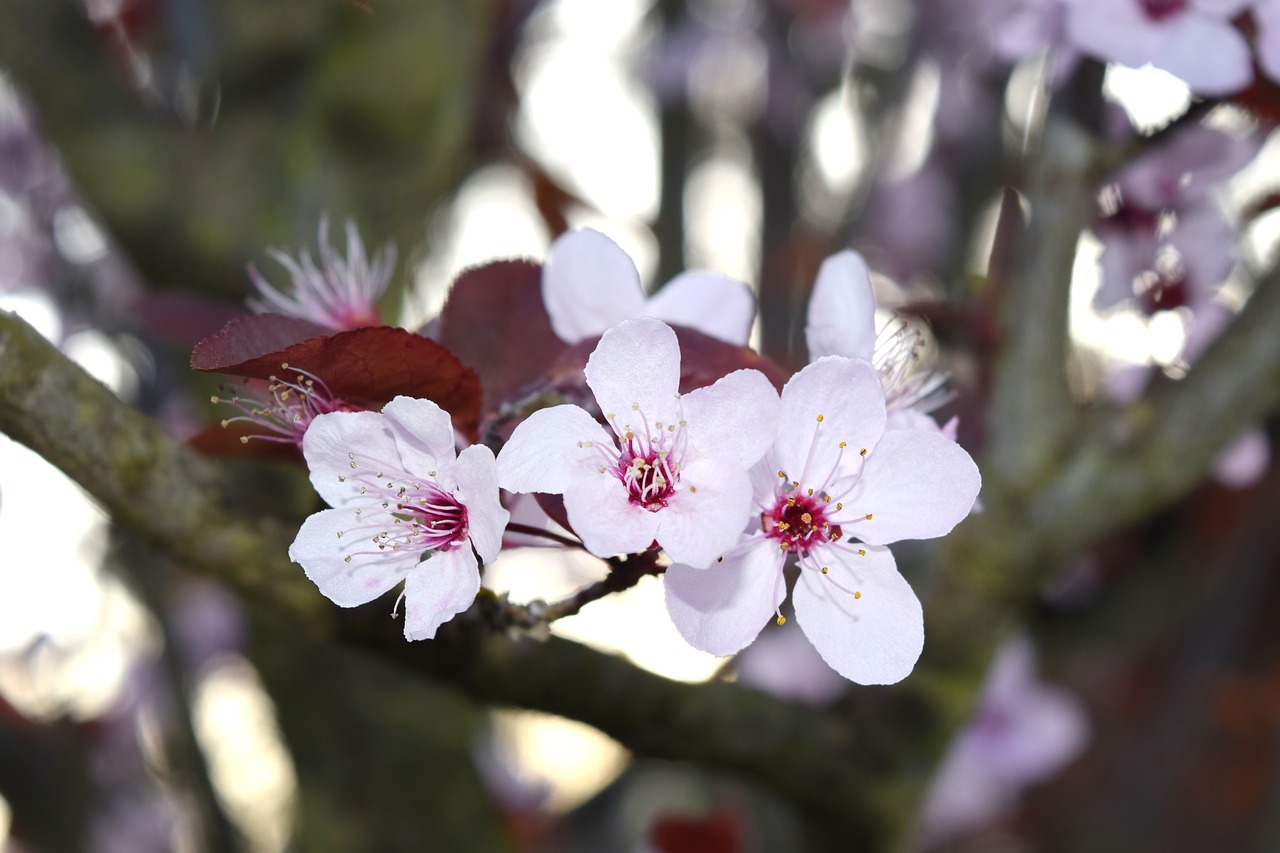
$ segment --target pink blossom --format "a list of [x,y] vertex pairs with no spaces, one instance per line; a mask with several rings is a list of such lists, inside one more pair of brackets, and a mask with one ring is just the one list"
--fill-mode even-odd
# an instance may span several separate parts
[[347,254],[345,260],[328,244],[328,218],[323,218],[319,224],[318,245],[320,262],[318,266],[304,249],[296,260],[278,250],[271,250],[270,256],[287,270],[291,278],[290,294],[272,285],[251,265],[248,271],[260,298],[248,300],[251,309],[258,313],[278,313],[300,318],[337,331],[382,324],[374,303],[386,288],[395,265],[395,250],[389,243],[368,259],[354,222],[346,224]]
[[783,389],[781,428],[772,447],[751,470],[752,496],[760,521],[710,568],[700,569],[677,561],[665,574],[667,608],[679,632],[695,647],[721,656],[735,653],[751,642],[771,616],[777,615],[785,594],[784,563],[793,554],[801,571],[793,593],[797,621],[822,658],[841,675],[862,684],[894,683],[909,674],[923,647],[922,607],[884,544],[905,539],[943,536],[970,512],[980,486],[980,474],[965,450],[940,434],[919,430],[885,430],[886,412],[879,373],[866,361],[826,355],[797,373]]
[[973,718],[957,736],[940,765],[927,794],[921,820],[923,833],[929,838],[938,839],[979,828],[1013,804],[1022,789],[1055,776],[1085,748],[1089,735],[1089,722],[1081,703],[1067,691],[1042,684],[1037,677],[1034,648],[1024,636],[1002,645],[984,682]]
[[585,368],[586,381],[610,429],[606,430],[586,410],[570,404],[539,410],[518,426],[498,457],[500,485],[512,492],[562,494],[569,522],[590,552],[603,557],[646,550],[656,541],[675,560],[704,566],[733,545],[752,512],[747,470],[771,444],[777,429],[778,395],[763,374],[751,369],[734,371],[710,386],[679,395],[680,353],[675,333],[661,321],[645,318],[625,321],[605,332]]
[[[885,397],[889,429],[927,429],[938,431],[939,427],[926,413],[945,402],[945,375],[917,368],[918,351],[924,342],[919,332],[902,321],[892,320],[876,331],[876,300],[867,266],[857,251],[845,250],[826,259],[820,268],[808,305],[806,336],[811,361],[831,354],[871,362],[879,373]],[[954,438],[953,424],[949,434]]]
[[1149,63],[1182,79],[1196,93],[1206,95],[1226,95],[1243,89],[1254,78],[1249,48],[1242,34],[1232,25],[1231,20],[1247,6],[1249,0],[1075,0],[1068,4],[1066,28],[1069,41],[1086,53],[1131,67],[1140,67]]
[[471,605],[480,585],[477,561],[488,563],[497,557],[508,514],[499,501],[496,464],[491,450],[474,445],[455,455],[453,429],[449,415],[432,402],[399,396],[378,412],[337,412],[316,417],[301,443],[314,488],[333,508],[313,514],[304,523],[288,553],[326,597],[342,607],[351,607],[374,600],[404,580],[405,636],[411,640],[432,638],[440,625]]
[[589,228],[565,233],[553,244],[542,274],[543,299],[555,334],[569,344],[604,334],[607,329],[627,319],[649,316],[671,324],[687,327],[732,344],[746,345],[754,316],[754,298],[745,284],[715,273],[689,270],[675,277],[651,297],[646,298],[636,267],[626,253],[606,236]]
[[1260,426],[1254,426],[1246,429],[1220,452],[1213,462],[1212,473],[1214,480],[1225,487],[1237,489],[1247,488],[1259,482],[1269,469],[1271,458],[1271,444],[1266,430]]

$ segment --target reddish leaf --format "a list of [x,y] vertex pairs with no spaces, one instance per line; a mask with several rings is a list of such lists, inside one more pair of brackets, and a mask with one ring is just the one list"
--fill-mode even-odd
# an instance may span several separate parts
[[527,261],[498,261],[465,271],[454,283],[440,317],[439,340],[479,373],[484,392],[486,410],[494,408],[497,402],[544,374],[567,346],[554,335],[542,301],[540,265]]
[[264,435],[265,431],[257,430],[242,422],[234,422],[224,427],[219,423],[213,423],[185,441],[188,447],[206,456],[224,458],[274,459],[300,463],[303,457],[297,444],[257,439],[253,437]]
[[[232,373],[244,376],[237,368],[254,359],[278,353],[292,345],[314,337],[329,334],[330,330],[300,319],[278,314],[243,315],[231,320],[220,331],[196,344],[191,359],[191,366],[199,371]],[[273,372],[279,371],[279,359],[272,359],[276,362]]]
[[[316,336],[237,361],[231,361],[233,348],[226,340],[235,339],[234,351],[248,353],[247,336],[232,329],[240,323],[234,320],[223,332],[198,346],[192,361],[195,368],[265,380],[282,373],[283,363],[321,378],[333,395],[346,402],[376,410],[398,395],[431,399],[452,415],[456,427],[473,439],[478,427],[481,397],[479,378],[441,344],[395,327],[366,327],[334,334]],[[277,329],[279,339],[287,338],[288,326],[270,326],[265,330]],[[257,339],[264,342],[271,340],[265,332]]]
[[192,347],[198,342],[215,335],[232,320],[245,315],[245,309],[240,305],[200,294],[177,291],[160,291],[147,294],[136,303],[134,311],[141,329],[161,340],[181,347]]
[[736,853],[744,849],[743,834],[738,816],[733,811],[722,807],[713,814],[704,818],[671,814],[660,814],[650,831],[650,841],[654,848],[665,853]]

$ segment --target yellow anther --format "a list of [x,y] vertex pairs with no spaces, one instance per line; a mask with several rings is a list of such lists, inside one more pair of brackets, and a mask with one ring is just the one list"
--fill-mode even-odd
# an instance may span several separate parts
[[785,625],[787,620],[784,616],[778,615],[776,619],[776,624],[780,626]]
[[639,406],[638,402],[633,402],[631,406],[631,407],[633,411],[637,411],[639,410]]
[[865,549],[858,549],[858,554],[864,557],[867,553]]
[[837,511],[841,510],[843,509],[843,505],[841,502],[837,502],[836,507]]
[[824,566],[822,567],[821,568],[821,573],[825,575],[829,573],[829,568],[825,566]]
[[859,599],[863,596],[862,595],[860,591],[855,591],[854,593],[854,597],[855,599]]
[[823,414],[818,414],[816,419],[819,423],[823,422],[824,418]]
[[691,493],[696,493],[696,486],[690,486],[690,489],[689,489]]
[[812,516],[809,512],[804,512],[801,516],[802,522],[806,524],[812,524]]
[[868,512],[865,516],[866,521],[867,520],[872,520],[873,516],[873,514]]
[[814,494],[814,490],[812,489],[808,489],[807,492],[808,496],[812,496]]
[[847,442],[841,441],[838,446],[841,450],[847,446]]
[[777,474],[778,478],[786,479],[786,475],[784,471],[780,470],[779,470]]

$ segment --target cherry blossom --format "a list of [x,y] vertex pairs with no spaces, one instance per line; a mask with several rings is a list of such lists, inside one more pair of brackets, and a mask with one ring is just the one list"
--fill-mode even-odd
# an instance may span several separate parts
[[944,436],[924,430],[885,430],[886,412],[879,373],[865,361],[825,355],[796,374],[782,391],[782,416],[777,441],[751,471],[752,497],[760,518],[751,531],[709,568],[701,569],[677,561],[665,574],[667,608],[679,632],[695,647],[721,656],[735,653],[752,641],[771,616],[782,619],[779,609],[786,593],[783,565],[792,554],[800,570],[793,594],[797,621],[824,660],[841,675],[862,684],[894,683],[911,672],[923,646],[922,606],[884,545],[901,539],[930,538],[946,534],[971,511],[980,486],[980,472],[965,451]]
[[321,220],[318,234],[319,266],[313,261],[309,252],[303,250],[296,261],[284,252],[272,250],[269,255],[287,270],[291,279],[290,293],[271,285],[251,264],[248,272],[260,298],[250,300],[249,305],[256,313],[279,313],[303,319],[337,331],[382,324],[375,305],[377,299],[385,290],[395,265],[395,249],[389,244],[368,258],[354,223],[346,224],[347,255],[344,260],[328,242],[328,223],[326,218]]
[[555,334],[569,344],[598,336],[623,320],[647,316],[696,330],[723,341],[741,346],[747,343],[754,314],[754,298],[745,284],[715,273],[686,270],[647,299],[637,271],[629,256],[608,237],[589,228],[567,232],[554,242],[543,270],[542,283],[543,299]]
[[1183,307],[1200,312],[1212,297],[1212,287],[1227,278],[1234,265],[1235,230],[1210,194],[1218,184],[1244,167],[1257,153],[1262,138],[1256,134],[1240,137],[1198,124],[1184,129],[1119,172],[1101,196],[1103,214],[1094,228],[1104,247],[1100,260],[1103,281],[1094,301],[1102,309],[1136,296],[1139,307],[1148,315]]
[[982,687],[974,716],[954,740],[938,770],[926,796],[920,827],[928,839],[937,839],[977,829],[1011,806],[1024,788],[1055,776],[1085,748],[1089,737],[1089,720],[1079,700],[1067,691],[1044,684],[1037,678],[1034,648],[1026,637],[1019,637],[1005,643],[998,652]]
[[[806,336],[811,362],[829,354],[872,362],[880,374],[890,429],[925,429],[939,431],[939,427],[927,413],[946,401],[944,375],[933,371],[917,370],[918,351],[924,342],[920,332],[903,321],[893,319],[876,332],[876,300],[866,262],[857,252],[845,250],[826,259],[820,268],[808,305]],[[950,423],[945,429],[954,440],[956,424]]]
[[536,411],[517,427],[498,457],[500,484],[512,492],[562,494],[570,524],[591,553],[604,557],[642,551],[657,542],[673,560],[705,566],[735,543],[751,513],[751,492],[747,470],[773,442],[778,422],[778,394],[762,373],[751,369],[736,370],[710,386],[679,395],[680,353],[674,330],[658,320],[642,318],[623,322],[605,332],[585,367],[585,379],[607,424],[607,431],[585,409],[567,404]]
[[342,607],[352,607],[377,598],[404,580],[405,636],[411,640],[432,638],[440,625],[471,605],[480,585],[477,561],[487,563],[496,558],[509,514],[499,503],[496,463],[490,449],[473,445],[456,454],[450,416],[431,401],[398,396],[378,412],[336,412],[316,417],[301,443],[314,488],[333,508],[313,514],[304,523],[288,553],[326,597]]
[[1230,21],[1248,5],[1248,0],[1076,0],[1068,4],[1066,26],[1069,41],[1086,53],[1131,67],[1140,67],[1149,63],[1182,79],[1196,94],[1223,95],[1235,92],[1249,84],[1253,76],[1251,56],[1247,42]]

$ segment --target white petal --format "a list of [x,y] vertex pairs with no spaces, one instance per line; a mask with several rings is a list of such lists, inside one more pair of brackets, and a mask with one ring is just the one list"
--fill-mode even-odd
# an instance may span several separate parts
[[585,366],[585,377],[603,413],[616,415],[613,423],[616,432],[621,424],[629,424],[641,432],[641,416],[651,422],[671,423],[676,421],[676,395],[679,387],[680,353],[675,333],[662,322],[651,318],[641,318],[622,322],[606,331]]
[[643,551],[653,543],[659,527],[659,515],[630,503],[625,486],[611,473],[597,474],[574,482],[564,493],[564,503],[569,522],[590,553],[603,558]]
[[738,465],[718,459],[696,461],[681,471],[680,489],[658,513],[659,523],[656,539],[673,561],[700,568],[708,565],[738,542],[752,512],[752,494],[750,481],[745,469]]
[[511,515],[500,504],[497,468],[492,451],[483,445],[473,445],[462,451],[451,471],[458,488],[457,496],[467,511],[469,537],[482,561],[488,563],[496,559],[501,546],[502,536]]
[[467,609],[473,602],[480,588],[480,578],[475,558],[469,548],[455,548],[450,550],[435,552],[406,578],[404,594],[404,633],[407,640],[433,639],[440,625]]
[[566,404],[536,411],[517,427],[498,455],[497,462],[500,487],[516,493],[539,492],[550,494],[563,494],[574,481],[597,473],[604,460],[599,448],[615,448],[613,439],[586,411],[576,406]]
[[677,563],[667,569],[664,580],[666,603],[669,615],[681,635],[695,648],[717,655],[733,654],[749,644],[781,604],[786,592],[782,574],[784,556],[772,541],[760,536],[742,550],[705,569],[697,569]]
[[755,311],[755,299],[746,284],[723,275],[700,271],[686,271],[676,276],[648,300],[643,313],[671,324],[687,327],[734,345],[745,346],[749,338]]
[[1150,61],[1159,44],[1162,27],[1151,22],[1142,11],[1136,2],[1091,2],[1072,3],[1067,10],[1066,28],[1069,41],[1087,53],[1131,67],[1139,67]]
[[1208,16],[1187,14],[1168,29],[1155,52],[1149,59],[1152,64],[1182,78],[1194,93],[1209,95],[1226,95],[1243,89],[1253,79],[1253,68],[1249,48],[1242,35],[1228,21]]
[[[884,548],[868,548],[865,557],[828,550],[822,555],[829,569],[828,576],[806,570],[801,572],[792,595],[797,621],[824,660],[840,674],[860,684],[890,684],[898,682],[910,674],[923,648],[924,632],[922,608],[913,590],[898,572],[891,553]],[[836,587],[835,582],[855,593],[858,597]]]
[[827,258],[821,266],[809,301],[806,334],[810,361],[826,355],[836,355],[871,361],[876,338],[875,323],[876,302],[867,266],[859,253],[847,250]]
[[291,560],[302,565],[306,576],[316,584],[322,594],[340,606],[351,607],[374,600],[396,585],[418,561],[421,555],[411,551],[378,550],[367,533],[351,529],[366,522],[356,515],[353,506],[313,513],[303,524],[288,553]]
[[682,414],[693,455],[699,458],[716,457],[731,459],[745,467],[753,465],[773,444],[778,432],[781,410],[779,395],[767,378],[755,369],[742,369],[726,375],[710,386],[694,390],[681,398]]
[[[963,448],[939,434],[915,430],[886,432],[867,460],[862,476],[852,494],[842,499],[848,511],[850,507],[860,518],[844,527],[844,532],[870,544],[879,545],[905,539],[926,539],[944,535],[969,514],[980,488],[981,478],[977,466]],[[873,515],[869,521],[860,517],[865,512]]]
[[422,475],[453,460],[455,455],[454,432],[450,416],[434,402],[430,400],[398,396],[383,407],[382,414],[387,420],[398,447],[406,472]]
[[543,300],[554,331],[564,342],[573,343],[599,335],[618,322],[644,314],[644,295],[639,276],[629,256],[609,238],[594,230],[584,229],[565,233],[552,246],[542,274]]
[[357,472],[352,463],[360,469],[399,464],[399,452],[389,426],[380,413],[363,411],[359,412],[335,412],[321,415],[314,419],[304,434],[302,447],[309,469],[310,480],[317,493],[332,506],[341,506],[354,502],[367,501],[359,495],[359,487],[350,480]]
[[[807,366],[789,380],[782,392],[782,422],[778,437],[770,457],[789,479],[817,487],[836,466],[838,459],[857,460],[859,451],[874,448],[884,429],[886,416],[883,390],[878,373],[868,362],[827,355]],[[838,445],[846,443],[843,453]]]

